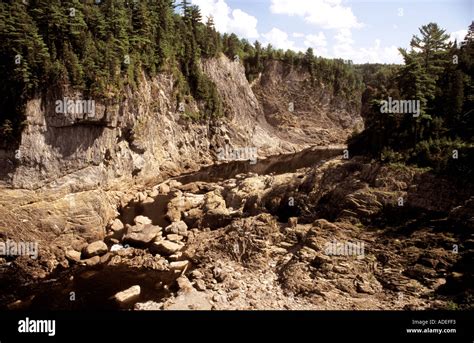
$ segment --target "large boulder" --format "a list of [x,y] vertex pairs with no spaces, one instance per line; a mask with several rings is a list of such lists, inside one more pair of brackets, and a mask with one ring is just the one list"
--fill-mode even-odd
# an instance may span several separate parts
[[183,196],[179,194],[173,199],[168,203],[167,217],[171,222],[180,221],[182,218],[182,214],[187,211],[194,208],[199,208],[203,204],[204,200],[204,195],[199,195],[189,193],[185,193]]
[[186,235],[188,227],[186,223],[183,221],[177,221],[179,222],[174,222],[165,228],[165,232],[169,234],[173,234],[182,235],[182,236]]
[[134,218],[134,223],[137,225],[143,225],[152,224],[152,220],[147,217],[140,215]]
[[123,230],[124,229],[124,225],[120,219],[117,218],[110,224],[109,229],[114,232],[119,232]]
[[168,240],[163,240],[161,241],[152,243],[150,250],[154,253],[156,253],[167,256],[171,255],[179,251],[184,247],[183,243],[167,241]]
[[145,225],[127,226],[127,234],[123,238],[123,242],[132,245],[139,246],[143,246],[148,244],[154,240],[161,235],[162,227],[156,226],[149,224]]
[[105,254],[108,250],[108,248],[106,244],[102,241],[97,241],[90,244],[83,249],[83,254],[85,258],[88,258]]

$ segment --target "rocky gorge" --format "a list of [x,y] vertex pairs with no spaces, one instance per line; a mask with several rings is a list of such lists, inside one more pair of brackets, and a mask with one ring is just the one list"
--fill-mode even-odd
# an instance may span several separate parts
[[[381,163],[362,157],[348,157],[344,144],[350,134],[363,128],[360,105],[349,99],[335,98],[323,87],[315,88],[307,84],[308,75],[297,68],[288,69],[277,62],[270,62],[257,80],[249,84],[242,65],[223,56],[202,62],[202,70],[214,81],[225,105],[226,117],[202,123],[188,119],[172,103],[175,79],[166,72],[151,80],[144,75],[138,91],[126,90],[119,102],[96,104],[96,117],[79,120],[53,114],[52,105],[57,93],[27,102],[27,123],[18,149],[1,151],[0,223],[2,240],[39,242],[38,259],[22,256],[0,259],[1,277],[0,306],[11,309],[30,308],[122,308],[142,310],[213,309],[412,309],[469,307],[472,301],[472,276],[474,201],[472,188],[462,188],[424,169]],[[243,161],[224,163],[217,158],[217,149],[227,146],[234,148],[256,147],[258,162]],[[76,96],[68,88],[60,90],[61,96]],[[192,101],[185,106],[198,112],[198,103]],[[349,252],[340,247],[364,247]],[[56,300],[48,302],[53,291]]]

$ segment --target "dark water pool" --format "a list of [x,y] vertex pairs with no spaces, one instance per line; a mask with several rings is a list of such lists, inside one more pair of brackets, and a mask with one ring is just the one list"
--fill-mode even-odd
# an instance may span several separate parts
[[256,173],[260,175],[275,174],[282,174],[295,171],[299,169],[316,166],[327,160],[337,157],[343,153],[343,149],[330,149],[315,148],[302,151],[298,153],[273,156],[263,160],[258,160],[256,164],[252,164],[248,161],[235,161],[207,167],[203,168],[197,172],[191,173],[174,178],[178,181],[184,184],[200,181],[205,182],[217,182],[232,178],[239,174],[246,173]]

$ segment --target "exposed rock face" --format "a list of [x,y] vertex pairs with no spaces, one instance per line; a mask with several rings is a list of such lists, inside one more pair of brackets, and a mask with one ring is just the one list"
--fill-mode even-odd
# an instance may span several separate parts
[[278,131],[277,136],[291,138],[291,142],[302,144],[314,144],[324,146],[344,143],[346,137],[354,131],[363,129],[363,123],[360,113],[360,105],[358,101],[361,97],[361,93],[355,94],[353,99],[334,95],[324,84],[317,87],[311,85],[311,77],[308,71],[303,67],[293,66],[277,61],[271,61],[266,63],[264,71],[254,84],[253,89],[265,116],[266,121]]
[[[239,174],[225,181],[188,183],[168,182],[169,192],[160,208],[163,218],[175,212],[179,218],[157,234],[156,228],[147,217],[134,215],[122,222],[109,221],[109,234],[123,231],[143,236],[143,241],[135,247],[125,247],[126,236],[116,241],[109,252],[105,249],[95,256],[79,260],[78,252],[103,243],[88,244],[85,239],[76,236],[61,258],[67,262],[83,264],[90,267],[98,265],[164,272],[174,276],[165,284],[159,282],[154,286],[171,292],[166,298],[135,305],[136,309],[313,309],[411,309],[446,308],[453,302],[469,309],[472,293],[474,240],[470,228],[473,188],[449,189],[449,182],[417,168],[375,164],[359,157],[349,161],[333,159],[319,166],[276,175]],[[226,222],[213,221],[211,226],[205,216],[219,210]],[[41,262],[53,270],[61,260],[54,264],[49,258],[40,255]],[[137,209],[147,203],[147,196],[141,196]],[[15,265],[28,264],[30,260],[18,258]],[[429,199],[415,199],[421,193]],[[139,192],[147,195],[156,189]]]
[[[175,79],[171,74],[163,73],[152,79],[142,76],[137,89],[125,89],[108,100],[96,99],[94,115],[83,117],[56,113],[55,101],[65,98],[78,99],[83,96],[66,87],[60,90],[49,89],[45,96],[34,98],[26,104],[26,124],[18,151],[0,151],[0,223],[4,237],[26,241],[39,241],[40,255],[50,263],[40,262],[37,274],[42,277],[53,270],[61,260],[77,262],[78,257],[70,251],[81,251],[88,244],[105,238],[109,245],[122,243],[123,236],[127,234],[126,241],[139,245],[151,245],[160,235],[159,230],[140,220],[136,225],[143,225],[139,230],[126,232],[123,223],[117,222],[118,208],[132,201],[150,204],[155,196],[166,195],[172,198],[167,210],[168,220],[177,223],[169,233],[185,237],[189,232],[182,227],[209,227],[213,229],[228,225],[243,212],[256,214],[262,204],[270,208],[275,205],[275,200],[263,198],[273,178],[250,180],[230,192],[223,193],[224,185],[195,185],[199,191],[194,194],[194,189],[179,189],[182,185],[174,180],[142,193],[147,186],[161,182],[170,176],[197,169],[216,160],[216,150],[227,145],[234,148],[253,147],[258,148],[258,157],[300,150],[311,145],[341,144],[359,120],[351,115],[358,110],[350,103],[325,104],[323,91],[318,97],[319,105],[312,101],[309,106],[318,109],[303,117],[296,111],[291,120],[306,118],[301,126],[291,130],[268,111],[268,93],[280,96],[284,90],[275,87],[280,83],[307,77],[304,73],[288,74],[277,66],[269,67],[259,84],[252,89],[246,78],[243,66],[222,56],[202,63],[202,69],[215,83],[225,106],[226,116],[217,120],[197,122],[187,119],[179,112],[174,89]],[[324,129],[313,131],[303,125],[320,125],[310,120],[319,110],[324,118]],[[164,268],[158,257],[151,256],[149,264],[157,268]],[[85,263],[96,264],[101,260],[92,255]],[[337,137],[325,130],[341,129]],[[174,247],[164,251],[171,254],[179,250]],[[191,101],[187,106],[198,108],[196,102]],[[329,124],[330,119],[335,121],[334,128]],[[273,77],[278,78],[276,83],[270,82]],[[70,252],[66,260],[65,251]],[[276,75],[281,71],[285,76]]]
[[217,140],[214,149],[223,148],[227,144],[237,148],[242,147],[255,147],[259,148],[258,156],[265,156],[286,151],[291,151],[298,148],[285,139],[279,138],[275,133],[274,129],[266,121],[262,109],[249,84],[245,76],[245,70],[241,63],[232,61],[222,56],[216,60],[208,60],[203,63],[203,68],[205,72],[217,86],[219,93],[225,104],[225,112],[228,123],[225,127],[216,128],[216,135],[220,135],[221,140]]
[[[448,207],[458,205],[451,213],[464,217],[473,215],[469,210],[471,189],[457,190],[457,195],[449,194],[449,199],[444,200],[445,192],[438,189],[448,189],[446,181],[438,177],[421,178],[425,171],[413,168],[371,164],[361,158],[349,161],[337,160],[328,162],[319,168],[274,176],[247,175],[219,183],[219,193],[238,214],[230,223],[209,231],[200,220],[194,224],[198,229],[183,248],[182,253],[195,269],[189,274],[193,287],[210,300],[213,309],[411,309],[446,308],[453,299],[469,307],[468,301],[461,300],[472,295],[472,273],[467,262],[472,255],[474,245],[469,238],[472,234],[464,229],[471,224],[446,219]],[[287,222],[276,222],[274,215],[281,213],[290,195],[294,198],[293,206],[300,210],[294,211]],[[178,294],[165,302],[141,304],[137,308],[166,309],[165,304],[180,303],[184,298]],[[204,212],[205,204],[222,206],[218,198],[195,205]],[[423,189],[425,202],[414,198],[418,189]],[[213,199],[218,195],[211,191],[204,198]],[[410,199],[399,206],[399,197]],[[462,250],[454,251],[452,244],[462,246]],[[443,220],[436,219],[440,214],[444,214]]]
[[326,218],[344,218],[369,223],[382,217],[386,222],[393,221],[393,216],[403,217],[415,212],[421,215],[432,213],[447,214],[456,206],[468,204],[467,200],[472,193],[472,188],[466,187],[461,189],[454,187],[451,181],[416,168],[400,167],[370,163],[362,158],[357,158],[347,162],[337,161],[329,164],[307,176],[302,185],[309,195],[301,195],[300,202],[306,201],[309,205],[305,210],[308,220],[314,219],[318,216]]
[[[16,163],[17,167],[11,175],[2,175],[2,179],[16,188],[36,189],[40,187],[60,188],[65,186],[71,193],[87,189],[118,187],[122,188],[135,177],[143,181],[156,178],[160,175],[190,169],[211,162],[218,148],[228,144],[235,147],[258,147],[260,156],[293,151],[316,144],[343,143],[348,133],[340,134],[332,141],[302,135],[302,131],[281,135],[286,129],[280,130],[280,122],[273,126],[267,123],[261,103],[264,99],[256,97],[245,77],[245,71],[242,65],[223,56],[203,62],[203,70],[216,84],[226,107],[226,117],[213,123],[195,124],[183,118],[177,109],[173,94],[174,79],[171,75],[161,74],[152,80],[143,77],[137,90],[126,90],[121,100],[113,101],[96,100],[94,116],[81,118],[70,114],[55,113],[55,101],[64,98],[75,99],[81,96],[67,89],[58,92],[50,90],[46,97],[27,102],[26,112],[28,125],[23,134],[16,161],[8,160],[9,154],[1,154],[4,164]],[[325,117],[324,123],[313,123],[316,129],[324,126],[351,130],[360,120],[355,115],[359,109],[348,103],[335,106],[316,107],[311,103],[306,106],[314,108],[308,118],[331,112],[332,118]],[[269,66],[257,88],[261,94],[272,94],[279,99],[279,93],[274,93],[273,85],[290,81],[298,83],[309,76],[300,70],[288,74],[279,62]],[[317,101],[323,103],[325,95],[323,90]],[[293,113],[293,120],[301,120],[299,113]],[[297,140],[303,136],[310,137],[302,143]]]

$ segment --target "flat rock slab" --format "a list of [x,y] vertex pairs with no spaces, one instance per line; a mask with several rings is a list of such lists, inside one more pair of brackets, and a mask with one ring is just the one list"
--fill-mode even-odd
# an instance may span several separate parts
[[139,285],[135,285],[123,291],[117,293],[115,296],[116,301],[122,306],[128,305],[139,298],[141,291],[141,289]]
[[139,245],[143,245],[147,244],[151,242],[160,235],[162,229],[158,226],[154,226],[150,224],[147,224],[143,226],[139,225],[132,227],[124,237],[123,240],[126,243],[134,244]]
[[184,244],[163,240],[164,241],[154,242],[152,245],[150,249],[154,252],[156,252],[162,255],[168,256],[173,254],[177,252],[183,248]]
[[184,260],[186,261],[179,261],[171,262],[170,265],[170,269],[173,270],[183,270],[188,266],[189,262],[190,261]]

